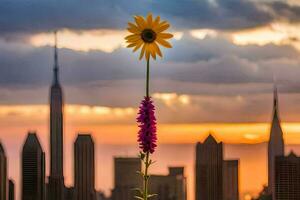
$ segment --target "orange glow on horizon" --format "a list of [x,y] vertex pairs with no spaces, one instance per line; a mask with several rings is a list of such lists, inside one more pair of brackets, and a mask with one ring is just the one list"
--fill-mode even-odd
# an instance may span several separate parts
[[[176,146],[170,153],[182,154],[181,161],[174,159],[173,163],[177,162],[181,165],[185,162],[189,179],[189,183],[193,183],[193,145],[197,142],[203,142],[210,131],[215,136],[217,140],[225,143],[225,150],[224,154],[226,159],[241,159],[240,168],[240,175],[241,195],[249,194],[253,195],[257,194],[267,179],[265,158],[266,158],[266,149],[263,148],[265,144],[258,144],[267,141],[270,127],[270,123],[208,123],[186,124],[168,124],[158,123],[158,136],[160,144],[192,144],[190,150],[188,161],[184,160],[184,153],[180,151],[180,145]],[[66,157],[66,161],[65,169],[71,166],[72,162],[72,153],[73,143],[78,133],[91,133],[98,148],[104,145],[118,146],[119,145],[124,146],[124,150],[115,155],[126,155],[127,150],[126,146],[132,144],[136,147],[136,136],[138,129],[135,122],[136,113],[136,109],[132,108],[117,108],[96,106],[80,105],[68,105],[65,106],[65,117],[64,146]],[[4,105],[0,107],[0,113],[1,139],[11,154],[20,152],[28,130],[37,131],[43,147],[48,151],[49,145],[48,115],[49,113],[47,105]],[[300,144],[300,123],[281,123],[285,134],[285,140],[287,144]],[[66,185],[72,185],[72,171],[66,170]],[[168,155],[157,153],[156,160],[163,162],[168,159]],[[96,181],[99,186],[107,189],[112,187],[112,182],[106,183]],[[14,174],[18,169],[19,164],[11,166],[13,177],[19,177]],[[113,174],[100,174],[107,179],[111,179]],[[227,145],[228,143],[238,144],[231,147]],[[136,155],[137,150],[128,155]],[[162,152],[159,149],[164,145],[159,145],[158,152]],[[157,169],[157,173],[161,173],[161,169]],[[193,190],[190,185],[189,192]],[[13,163],[18,162],[14,159]],[[99,156],[105,156],[104,153]],[[112,158],[108,159],[112,162]]]
[[[137,128],[135,120],[137,110],[129,107],[125,108],[119,108],[83,105],[68,105],[65,106],[66,126],[77,132],[92,132],[99,137],[103,143],[114,144],[131,144],[136,142],[136,136]],[[159,123],[158,130],[159,142],[164,143],[178,144],[177,143],[187,144],[195,143],[199,141],[203,141],[210,131],[217,139],[225,143],[242,143],[253,144],[267,141],[269,132],[270,123],[212,123],[180,124],[169,124]],[[11,125],[29,129],[38,125],[48,127],[48,118],[49,108],[45,105],[2,105],[0,108],[0,123],[3,130],[10,129]],[[291,144],[300,144],[300,123],[282,123],[286,143]],[[184,103],[188,102],[188,98],[181,101]],[[120,137],[124,137],[124,140],[120,140]]]

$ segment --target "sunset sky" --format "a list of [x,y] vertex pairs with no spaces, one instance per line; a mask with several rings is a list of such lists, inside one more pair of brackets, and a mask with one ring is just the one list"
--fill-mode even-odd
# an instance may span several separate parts
[[[245,149],[252,149],[248,144],[258,145],[268,139],[270,122],[272,117],[272,95],[275,76],[279,94],[280,115],[285,135],[285,142],[291,145],[300,144],[300,0],[294,0],[125,0],[63,0],[3,0],[0,5],[0,137],[10,157],[10,165],[14,166],[9,175],[18,180],[18,155],[28,130],[38,131],[46,152],[48,148],[48,114],[49,86],[52,80],[53,54],[53,31],[58,30],[60,77],[64,89],[65,109],[65,119],[66,157],[72,157],[72,144],[77,132],[91,132],[98,145],[117,145],[119,150],[124,145],[135,145],[137,130],[135,120],[138,105],[144,94],[145,63],[138,61],[138,55],[125,48],[124,37],[127,33],[125,28],[134,15],[146,15],[149,11],[171,22],[171,31],[175,37],[171,41],[173,49],[163,50],[164,60],[159,59],[151,64],[151,92],[157,108],[159,143],[166,145],[190,145],[203,140],[210,131],[221,141],[236,145],[246,145]],[[260,161],[261,170],[257,170],[257,175],[263,178],[256,183],[254,179],[248,183],[246,178],[242,179],[242,193],[256,194],[265,182],[265,161],[263,157]],[[242,177],[249,177],[247,163],[242,163],[244,169]],[[167,166],[169,160],[164,156],[159,157],[159,150],[156,157]],[[98,182],[97,187],[108,191],[112,184],[111,180],[108,185],[102,186]],[[229,155],[246,155],[237,148]],[[67,182],[72,183],[71,175],[67,174]],[[190,179],[189,186],[191,194],[193,183]],[[109,158],[119,154],[115,150]],[[66,166],[71,166],[71,162],[68,158]],[[132,149],[130,155],[135,155]],[[193,159],[179,163],[189,162]],[[265,153],[264,149],[259,151]]]

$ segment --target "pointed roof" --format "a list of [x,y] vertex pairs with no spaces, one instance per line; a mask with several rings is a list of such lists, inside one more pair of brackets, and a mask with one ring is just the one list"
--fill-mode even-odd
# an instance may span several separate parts
[[273,99],[273,113],[272,124],[272,128],[274,128],[276,126],[280,128],[281,130],[280,121],[279,114],[278,97],[278,93],[276,84],[274,84]]
[[276,84],[274,84],[273,99],[273,116],[271,126],[270,138],[269,142],[274,141],[272,142],[279,143],[277,142],[282,143],[283,141],[283,132],[281,126],[279,114],[279,108],[278,93],[277,89]]
[[78,134],[78,135],[76,139],[75,143],[84,142],[88,142],[93,143],[93,139],[91,135],[92,134],[85,134],[82,133]]
[[292,150],[288,156],[290,158],[297,158],[297,156]]
[[28,148],[41,149],[39,150],[43,151],[40,143],[36,133],[34,132],[29,132],[27,136],[26,140],[24,144],[23,149]]
[[273,99],[273,108],[274,116],[272,117],[277,117],[278,119],[278,93],[276,84],[274,84]]
[[208,137],[205,139],[204,144],[218,144],[214,137],[213,137],[211,133],[209,133]]

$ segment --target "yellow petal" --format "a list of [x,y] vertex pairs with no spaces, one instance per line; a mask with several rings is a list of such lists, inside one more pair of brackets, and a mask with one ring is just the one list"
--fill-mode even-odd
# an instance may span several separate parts
[[136,40],[131,39],[133,40],[128,40],[125,42],[130,43],[136,43],[140,41],[140,39],[134,39]]
[[133,50],[134,53],[136,51],[142,46],[143,42],[142,40],[140,41],[137,43],[136,42],[136,46]]
[[163,46],[167,48],[172,48],[171,44],[163,39],[157,38],[156,41]]
[[135,34],[141,33],[142,32],[133,28],[127,28],[128,31]]
[[132,33],[137,34],[141,32],[141,30],[139,30],[139,28],[135,25],[129,22],[128,24],[129,26],[127,29],[128,31]]
[[155,29],[156,29],[159,24],[160,20],[160,16],[159,17],[158,15],[153,23],[152,28]]
[[168,39],[172,38],[174,36],[172,34],[168,33],[158,33],[158,35],[157,35],[159,38]]
[[153,44],[156,54],[157,53],[161,58],[162,56],[162,54],[159,47],[156,43],[155,41]]
[[131,44],[127,45],[127,48],[131,48],[137,45],[137,43],[129,43]]
[[143,58],[145,51],[145,49],[147,45],[145,42],[144,44],[141,51],[139,59],[141,60]]
[[155,60],[156,58],[156,54],[155,47],[152,45],[155,43],[151,43],[149,46],[150,53],[153,59]]
[[138,38],[140,36],[137,34],[132,34],[127,36],[124,38],[127,40]]
[[149,13],[147,17],[147,28],[152,28],[152,13]]
[[137,26],[140,30],[144,30],[145,29],[147,24],[146,23],[145,19],[141,16],[136,16],[134,17],[136,22]]
[[150,56],[150,52],[148,48],[148,52],[147,50],[145,53],[146,60],[149,60]]
[[126,39],[128,43],[138,42],[140,39],[141,41],[141,39],[140,35],[135,36],[137,37],[133,37],[129,39]]
[[163,22],[160,24],[159,25],[155,30],[156,33],[159,33],[164,31],[168,29],[170,26],[167,22]]

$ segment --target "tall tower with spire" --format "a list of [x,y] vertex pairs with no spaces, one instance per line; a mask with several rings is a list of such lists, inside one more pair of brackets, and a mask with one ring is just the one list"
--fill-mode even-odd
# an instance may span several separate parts
[[48,196],[49,200],[62,200],[64,197],[64,186],[63,163],[63,94],[61,86],[59,82],[59,70],[57,48],[57,36],[55,31],[55,40],[54,55],[53,82],[50,91],[50,155],[51,153],[50,160],[50,173],[48,187]]
[[272,194],[274,200],[275,198],[275,194],[274,196],[275,188],[275,160],[276,156],[284,156],[284,145],[283,132],[281,127],[280,122],[278,107],[278,94],[276,84],[274,87],[273,108],[273,115],[271,127],[270,132],[270,136],[268,144],[268,185],[269,193]]

